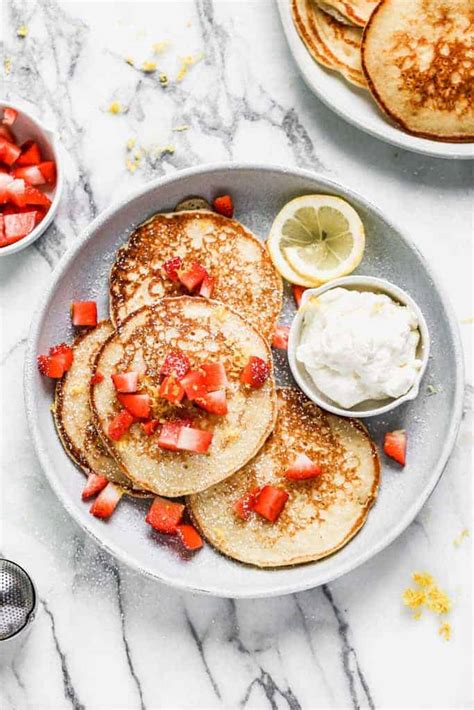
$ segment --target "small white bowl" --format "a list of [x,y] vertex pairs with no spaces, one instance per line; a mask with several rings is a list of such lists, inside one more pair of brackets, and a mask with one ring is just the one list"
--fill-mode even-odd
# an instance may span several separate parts
[[39,144],[44,160],[54,160],[56,164],[57,178],[54,188],[47,193],[52,203],[44,218],[31,233],[13,244],[0,248],[0,258],[19,252],[29,246],[41,236],[51,223],[57,211],[62,192],[63,184],[62,167],[60,161],[57,141],[55,133],[47,127],[27,110],[23,102],[14,103],[0,100],[0,115],[3,114],[3,109],[8,107],[16,110],[18,115],[12,128],[16,141],[20,144],[27,140],[34,140]]
[[[332,281],[318,288],[308,289],[303,293],[300,307],[294,319],[290,330],[288,346],[288,360],[293,375],[299,386],[310,399],[325,410],[341,416],[354,416],[362,418],[380,415],[389,411],[409,400],[415,399],[419,391],[419,387],[428,363],[430,344],[430,338],[425,319],[418,306],[410,296],[399,287],[383,279],[365,276],[349,276]],[[304,306],[311,297],[318,296],[328,290],[339,287],[360,291],[369,291],[386,294],[398,303],[411,307],[418,319],[420,336],[417,352],[417,356],[422,362],[417,378],[408,392],[397,398],[389,398],[382,400],[367,400],[349,409],[345,409],[339,406],[318,389],[303,364],[296,359],[296,349],[300,342],[304,320]]]

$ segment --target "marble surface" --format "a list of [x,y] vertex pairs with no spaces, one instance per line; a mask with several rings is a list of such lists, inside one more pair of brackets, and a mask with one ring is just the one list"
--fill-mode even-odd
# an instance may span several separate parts
[[[40,599],[38,615],[27,644],[14,662],[0,669],[0,706],[5,709],[100,708],[341,708],[465,708],[471,705],[471,549],[469,538],[457,547],[453,541],[471,522],[472,428],[472,191],[472,163],[439,160],[399,151],[357,131],[325,108],[306,89],[287,50],[276,8],[271,0],[238,1],[70,2],[7,0],[3,3],[3,49],[9,71],[3,78],[2,96],[32,100],[39,115],[60,134],[66,179],[64,199],[53,227],[27,251],[0,261],[1,458],[1,554],[24,564],[37,582]],[[68,517],[49,487],[30,444],[21,393],[23,355],[32,311],[58,260],[92,218],[120,196],[149,180],[198,163],[229,160],[269,162],[308,168],[334,178],[363,193],[411,235],[444,282],[461,325],[467,364],[465,414],[456,447],[438,487],[416,520],[394,544],[356,571],[322,588],[278,599],[240,602],[181,594],[132,572],[101,551]],[[438,620],[427,616],[415,622],[401,603],[401,593],[416,569],[431,571],[453,598],[451,641],[438,637]],[[126,167],[126,143],[131,137],[148,150],[133,173]],[[153,60],[170,77],[165,89],[157,74],[140,71],[141,62]],[[180,56],[199,59],[179,83]],[[170,45],[154,57],[152,45],[169,39]],[[125,111],[115,116],[106,110],[116,100]],[[25,23],[30,31],[25,39],[17,37],[17,28]]]

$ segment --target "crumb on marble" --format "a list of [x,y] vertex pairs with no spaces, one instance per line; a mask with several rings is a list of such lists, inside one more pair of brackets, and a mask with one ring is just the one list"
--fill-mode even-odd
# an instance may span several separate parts
[[455,547],[459,547],[465,539],[469,537],[470,533],[468,529],[466,528],[461,531],[461,533],[453,540],[453,544]]
[[21,38],[25,38],[28,36],[29,30],[27,26],[26,25],[22,25],[17,28],[17,36]]
[[159,74],[159,79],[160,83],[163,87],[167,87],[169,83],[168,77],[166,73],[163,72]]
[[182,124],[184,125],[180,125],[173,128],[173,132],[183,132],[189,130],[190,126],[186,124]]
[[113,101],[109,106],[108,108],[108,112],[114,115],[120,114],[124,111],[123,110],[121,103],[117,101]]
[[141,66],[141,70],[145,73],[152,73],[156,71],[157,67],[156,63],[152,61],[148,60],[147,60],[143,62]]
[[[416,587],[409,587],[404,590],[402,594],[403,603],[412,610],[414,619],[419,619],[424,609],[430,611],[439,616],[445,615],[449,613],[452,606],[452,602],[448,595],[439,587],[433,576],[425,572],[413,572],[412,577]],[[450,633],[450,627],[448,623],[443,623],[440,628],[447,627],[448,631],[439,632],[442,635],[448,640]]]

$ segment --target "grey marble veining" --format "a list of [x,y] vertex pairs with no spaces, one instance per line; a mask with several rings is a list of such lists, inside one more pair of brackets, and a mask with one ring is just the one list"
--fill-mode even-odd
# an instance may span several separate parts
[[[472,459],[472,323],[461,324],[469,375],[464,420],[455,450],[441,482],[418,518],[393,545],[359,569],[325,587],[273,600],[235,601],[182,594],[144,578],[110,558],[77,528],[50,490],[29,442],[21,395],[22,363],[29,323],[38,298],[57,261],[91,219],[117,198],[148,180],[191,165],[221,160],[264,161],[308,168],[338,179],[367,196],[409,233],[440,275],[460,321],[472,318],[472,272],[468,257],[472,252],[472,163],[438,160],[400,151],[356,131],[318,102],[301,81],[287,49],[272,0],[117,2],[68,2],[8,0],[2,6],[3,55],[12,65],[3,82],[3,96],[31,100],[40,116],[60,134],[66,177],[65,195],[55,223],[33,247],[0,263],[0,365],[3,407],[1,476],[2,518],[0,549],[29,568],[41,594],[38,617],[23,653],[0,671],[1,708],[45,710],[52,708],[278,708],[462,708],[470,706],[470,544],[452,545],[462,529],[470,527],[470,494]],[[414,568],[432,571],[454,599],[451,642],[441,640],[435,619],[412,620],[399,599]],[[133,174],[125,168],[127,139],[135,137],[139,146],[174,146],[174,152],[148,151]],[[152,58],[169,77],[169,86],[162,87],[158,73],[144,74],[139,63]],[[183,55],[204,56],[179,83],[175,81]],[[163,53],[153,57],[151,45],[166,39],[172,43]],[[119,101],[125,112],[115,116],[106,111],[112,101]],[[16,36],[16,29],[25,23],[30,30],[25,40]],[[128,54],[138,58],[135,68],[123,61]]]

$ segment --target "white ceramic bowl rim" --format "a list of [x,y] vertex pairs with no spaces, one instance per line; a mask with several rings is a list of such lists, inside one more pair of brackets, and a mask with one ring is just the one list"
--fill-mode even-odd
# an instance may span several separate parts
[[445,435],[443,447],[429,483],[398,520],[398,524],[390,528],[376,543],[355,559],[350,559],[339,566],[337,572],[322,578],[316,583],[282,583],[259,593],[235,593],[234,589],[223,584],[215,585],[211,583],[204,589],[184,583],[180,578],[159,576],[145,569],[129,554],[122,549],[120,545],[103,541],[89,525],[77,519],[71,502],[60,490],[55,478],[48,473],[50,464],[47,450],[42,440],[38,424],[34,416],[34,397],[33,376],[36,359],[38,340],[41,332],[42,314],[56,286],[54,277],[46,287],[32,320],[25,359],[24,388],[28,425],[36,453],[53,490],[75,522],[86,531],[97,544],[115,557],[142,574],[180,590],[228,598],[249,598],[279,596],[309,589],[333,580],[353,570],[381,551],[395,540],[413,520],[435,488],[446,465],[456,439],[462,417],[464,371],[462,349],[458,323],[449,300],[425,258],[407,236],[387,218],[366,198],[324,176],[305,169],[287,167],[275,164],[231,163],[207,164],[182,170],[177,173],[149,182],[111,206],[93,220],[59,261],[54,273],[62,273],[74,259],[92,233],[101,228],[117,210],[127,203],[158,187],[179,181],[184,178],[218,172],[227,173],[234,171],[278,172],[321,182],[337,194],[342,191],[350,198],[363,202],[382,220],[397,232],[401,240],[410,246],[419,256],[443,301],[451,327],[455,354],[456,383],[451,424]]
[[[409,305],[417,316],[423,353],[422,364],[417,374],[416,380],[406,393],[397,398],[393,398],[388,402],[384,400],[385,404],[361,410],[344,408],[320,396],[316,388],[309,385],[301,376],[300,369],[305,366],[297,364],[296,355],[296,350],[298,343],[298,337],[302,324],[304,313],[300,308],[291,325],[288,347],[288,361],[293,375],[299,386],[311,400],[321,407],[340,416],[363,418],[377,416],[389,412],[403,403],[416,397],[429,360],[430,338],[425,318],[419,306],[409,294],[398,286],[382,278],[361,275],[343,277],[327,283],[319,287],[307,289],[303,294],[301,303],[302,307],[312,296],[318,296],[323,293],[338,287],[358,287],[357,290],[377,290],[390,296],[399,303]],[[308,381],[312,380],[308,375]]]

